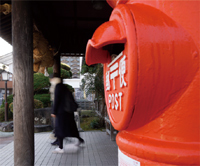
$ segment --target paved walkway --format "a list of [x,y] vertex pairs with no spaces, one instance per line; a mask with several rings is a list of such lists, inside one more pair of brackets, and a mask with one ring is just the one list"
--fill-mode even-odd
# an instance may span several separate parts
[[13,141],[14,137],[13,138],[14,133],[12,132],[4,132],[0,131],[0,149],[7,145],[8,144]]
[[[81,137],[86,141],[85,145],[79,148],[73,145],[77,141],[75,138],[67,139],[65,141],[65,147],[64,145],[65,153],[63,154],[56,154],[52,153],[56,146],[52,146],[50,143],[54,141],[50,138],[50,133],[35,133],[35,166],[117,166],[118,162],[118,148],[115,141],[111,141],[109,136],[105,132],[97,131],[92,132],[81,132]],[[0,149],[0,166],[14,166],[14,159],[13,148],[14,144],[13,141]]]

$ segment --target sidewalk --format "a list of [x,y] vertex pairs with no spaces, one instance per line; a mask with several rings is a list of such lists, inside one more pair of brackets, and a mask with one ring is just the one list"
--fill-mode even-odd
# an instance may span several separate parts
[[4,132],[0,131],[0,138],[4,138],[9,137],[14,135],[14,132]]
[[[75,138],[69,139],[65,143],[65,154],[55,154],[51,152],[57,147],[50,144],[53,140],[49,137],[51,133],[35,133],[35,166],[117,166],[118,162],[118,148],[115,141],[111,141],[109,136],[104,132],[95,131],[93,132],[80,132],[81,137],[85,140],[85,146],[78,148],[72,144],[77,140]],[[14,158],[13,149],[14,143],[12,142],[0,149],[0,166],[14,166]]]
[[14,133],[12,132],[4,132],[0,131],[0,150],[2,148],[14,140],[14,136],[13,138]]

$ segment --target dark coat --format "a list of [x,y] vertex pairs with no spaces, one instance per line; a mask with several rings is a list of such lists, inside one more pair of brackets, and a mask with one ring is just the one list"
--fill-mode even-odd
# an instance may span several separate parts
[[[72,92],[70,92],[64,84],[60,83],[56,85],[55,90],[53,108],[53,114],[57,115],[56,116],[55,131],[55,136],[58,137],[62,138],[67,137],[79,137],[79,134],[74,117],[74,113],[69,113],[65,111],[66,105],[65,103],[70,101],[67,100],[66,102],[66,98],[68,98],[74,101],[74,96],[73,98]],[[67,96],[67,97],[65,96],[66,94]]]

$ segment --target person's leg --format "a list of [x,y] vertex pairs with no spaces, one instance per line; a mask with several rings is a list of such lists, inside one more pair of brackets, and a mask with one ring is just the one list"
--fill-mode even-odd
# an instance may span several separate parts
[[58,137],[58,139],[59,147],[54,150],[53,153],[64,153],[63,146],[63,138]]
[[58,140],[58,139],[57,137],[55,141],[50,144],[52,145],[59,145]]
[[58,137],[58,142],[60,150],[61,149],[63,149],[63,138]]
[[78,143],[74,144],[77,146],[78,146],[85,143],[85,141],[79,136],[76,138],[79,140]]
[[[54,135],[55,135],[55,125],[56,121],[55,123],[56,119],[55,117],[51,117],[54,119],[52,119],[53,121],[53,131]],[[58,145],[58,139],[57,137],[55,141],[50,144],[54,145]],[[55,137],[57,136],[55,136],[53,136]]]
[[84,143],[84,140],[79,136],[78,138],[81,143]]

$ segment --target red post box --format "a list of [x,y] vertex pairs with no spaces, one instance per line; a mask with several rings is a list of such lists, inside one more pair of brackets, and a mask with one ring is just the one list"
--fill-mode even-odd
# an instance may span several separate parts
[[[200,104],[199,91],[199,40],[197,36],[199,33],[199,26],[194,20],[199,21],[200,8],[198,8],[199,2],[184,1],[182,5],[177,2],[167,1],[162,0],[158,1],[119,1],[109,0],[108,3],[114,8],[109,21],[101,25],[95,32],[91,40],[88,41],[86,52],[86,63],[89,65],[97,63],[104,63],[104,83],[107,108],[110,119],[115,129],[120,131],[117,136],[117,143],[119,147],[119,165],[200,165],[200,119],[199,108]],[[103,49],[106,45],[118,43],[124,44],[124,50],[116,57],[112,59],[108,51]],[[191,20],[187,18],[196,12]],[[184,22],[189,20],[188,24]],[[187,13],[187,17],[183,12]]]

